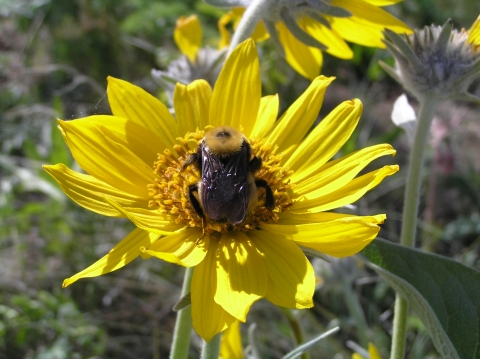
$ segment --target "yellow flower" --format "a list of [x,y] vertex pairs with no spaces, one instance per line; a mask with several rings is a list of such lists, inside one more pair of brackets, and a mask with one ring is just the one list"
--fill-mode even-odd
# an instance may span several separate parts
[[[381,357],[377,349],[374,344],[370,343],[369,342],[368,349],[369,359],[381,359]],[[360,354],[356,353],[352,354],[352,359],[364,359]]]
[[[355,201],[399,169],[394,164],[357,177],[359,172],[377,157],[396,153],[390,145],[385,144],[369,147],[328,162],[349,138],[361,115],[362,105],[358,99],[343,102],[310,131],[317,117],[327,87],[333,79],[319,76],[277,122],[278,96],[261,97],[259,63],[254,41],[248,40],[236,48],[226,62],[213,91],[205,81],[198,80],[187,86],[178,83],[174,95],[175,119],[161,102],[143,90],[125,81],[109,78],[108,99],[114,116],[97,115],[71,121],[59,121],[59,127],[76,161],[87,174],[76,173],[62,164],[44,166],[45,170],[54,177],[66,194],[81,206],[104,215],[129,218],[137,227],[105,256],[86,269],[65,280],[63,285],[67,286],[81,278],[98,276],[118,269],[139,256],[152,256],[187,267],[195,266],[191,286],[192,318],[195,331],[207,341],[237,320],[244,322],[252,304],[263,297],[279,307],[311,308],[315,282],[314,270],[299,246],[303,246],[331,255],[341,257],[355,254],[367,245],[377,234],[386,215],[358,216],[327,212]],[[273,192],[274,204],[271,210],[264,206],[265,189],[259,188],[258,202],[241,223],[234,225],[202,219],[191,205],[188,194],[189,186],[197,182],[201,174],[192,166],[183,166],[204,136],[204,128],[227,125],[241,130],[250,143],[253,156],[258,156],[264,162],[254,177],[266,182]]]
[[[323,61],[322,49],[333,56],[343,59],[353,59],[353,52],[345,41],[372,47],[385,48],[382,31],[389,29],[396,33],[412,33],[411,28],[379,7],[394,4],[402,0],[338,0],[324,1],[280,0],[270,2],[259,15],[262,20],[257,26],[252,36],[257,42],[270,37],[284,55],[287,62],[300,74],[312,81],[320,72]],[[229,43],[230,35],[225,25],[234,20],[234,30],[245,9],[241,7],[234,9],[222,17],[218,23],[220,33],[222,37],[221,44],[225,46]]]
[[215,82],[221,69],[225,55],[225,51],[219,51],[208,46],[202,47],[202,27],[198,18],[195,14],[188,17],[181,17],[177,20],[174,32],[174,40],[183,55],[172,61],[164,71],[153,69],[152,76],[156,81],[166,92],[170,104],[173,104],[173,93],[177,82],[187,84],[199,79],[205,80],[212,86]]

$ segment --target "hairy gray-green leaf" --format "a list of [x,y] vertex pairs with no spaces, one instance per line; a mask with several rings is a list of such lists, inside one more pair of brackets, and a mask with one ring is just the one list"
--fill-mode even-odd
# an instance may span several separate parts
[[450,259],[394,244],[378,238],[361,252],[374,270],[378,273],[401,295],[406,299],[411,307],[422,321],[428,330],[436,347],[442,358],[480,358],[480,272]]

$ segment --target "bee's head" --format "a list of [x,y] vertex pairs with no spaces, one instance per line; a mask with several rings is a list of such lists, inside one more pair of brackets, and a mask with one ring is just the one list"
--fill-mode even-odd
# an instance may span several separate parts
[[227,126],[220,126],[213,129],[206,133],[204,140],[207,147],[209,148],[210,152],[219,157],[227,157],[232,155],[240,151],[243,145],[246,141],[245,137],[243,133],[231,127]]

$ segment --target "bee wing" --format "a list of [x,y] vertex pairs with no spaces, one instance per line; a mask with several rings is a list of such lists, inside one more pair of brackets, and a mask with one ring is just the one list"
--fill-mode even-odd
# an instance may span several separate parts
[[247,168],[248,158],[244,146],[242,150],[237,154],[231,158],[225,166],[225,170],[228,177],[233,181],[234,193],[229,205],[227,217],[232,224],[237,224],[244,220],[246,214],[248,209],[249,193],[249,187],[247,181]]
[[219,221],[227,219],[231,224],[236,224],[242,221],[245,217],[248,208],[249,192],[247,182],[247,165],[246,154],[242,150],[232,156],[224,163],[217,157],[210,154],[208,150],[204,148],[202,155],[202,179],[201,198],[204,209],[207,215],[211,218]]

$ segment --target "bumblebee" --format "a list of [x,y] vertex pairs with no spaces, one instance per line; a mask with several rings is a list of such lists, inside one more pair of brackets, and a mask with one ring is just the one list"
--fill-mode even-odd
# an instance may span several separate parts
[[256,156],[251,159],[251,146],[243,134],[234,128],[226,126],[220,126],[209,131],[198,145],[196,153],[190,155],[184,164],[183,169],[191,165],[195,165],[201,174],[200,180],[196,183],[189,186],[189,199],[194,209],[203,220],[210,219],[214,221],[235,225],[241,223],[249,212],[255,208],[258,199],[257,192],[258,187],[264,188],[266,195],[265,206],[271,210],[274,205],[273,192],[264,179],[255,179],[254,175],[260,168],[262,164],[262,159]]

